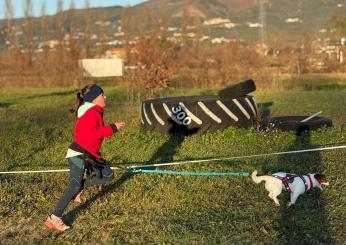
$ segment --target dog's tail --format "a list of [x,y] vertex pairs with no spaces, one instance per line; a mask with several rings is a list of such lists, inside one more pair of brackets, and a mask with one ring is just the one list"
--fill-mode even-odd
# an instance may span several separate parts
[[256,183],[258,184],[262,182],[262,181],[266,181],[269,177],[270,179],[270,176],[257,176],[257,170],[255,170],[251,175],[252,180]]

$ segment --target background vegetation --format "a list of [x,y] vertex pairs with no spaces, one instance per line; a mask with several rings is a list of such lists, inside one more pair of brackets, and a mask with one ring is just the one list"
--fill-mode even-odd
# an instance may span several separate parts
[[[298,1],[291,3],[280,0],[276,0],[269,4],[264,4],[268,12],[268,26],[249,31],[253,34],[243,36],[243,31],[252,29],[244,25],[250,22],[258,22],[258,2],[250,1],[227,1],[223,0],[207,1],[203,0],[185,1],[150,1],[135,7],[119,7],[91,9],[89,1],[85,0],[85,9],[76,10],[74,0],[71,1],[67,11],[62,0],[56,1],[56,15],[48,16],[44,0],[39,18],[33,17],[33,0],[25,0],[24,19],[15,19],[11,0],[5,0],[4,11],[5,19],[0,21],[0,87],[75,87],[85,83],[77,63],[80,59],[105,57],[107,52],[116,47],[124,60],[126,72],[121,80],[123,84],[128,86],[127,95],[133,97],[132,90],[140,88],[140,98],[157,97],[162,91],[177,84],[184,86],[218,88],[234,83],[249,77],[255,77],[258,87],[269,88],[277,85],[285,76],[299,81],[303,74],[316,72],[321,73],[341,73],[345,71],[345,63],[340,58],[345,51],[345,45],[340,44],[341,37],[345,37],[346,18],[343,4],[340,8],[335,1]],[[203,25],[203,21],[216,17],[221,18],[229,18],[239,24],[229,33],[220,27],[211,27]],[[293,15],[302,19],[303,23],[289,25],[284,21]],[[216,38],[228,40],[217,44],[212,44],[211,39]],[[205,16],[198,14],[190,9],[201,9]],[[117,42],[112,44],[114,37]],[[172,28],[178,30],[173,33]]]

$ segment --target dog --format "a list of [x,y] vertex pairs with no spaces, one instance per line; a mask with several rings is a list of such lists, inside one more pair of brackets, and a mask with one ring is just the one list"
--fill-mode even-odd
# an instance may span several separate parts
[[281,206],[277,198],[283,190],[290,192],[290,200],[286,207],[292,206],[296,201],[299,196],[312,188],[317,187],[322,191],[326,189],[329,185],[326,176],[322,174],[316,174],[298,175],[281,172],[275,173],[272,175],[257,176],[257,172],[256,170],[250,175],[253,181],[258,184],[265,180],[265,189],[269,192],[268,196],[273,199],[276,205]]

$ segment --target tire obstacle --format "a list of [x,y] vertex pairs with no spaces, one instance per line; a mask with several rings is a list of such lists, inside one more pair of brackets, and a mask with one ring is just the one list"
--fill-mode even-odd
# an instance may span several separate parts
[[332,120],[321,116],[309,118],[305,122],[306,116],[279,116],[269,117],[262,119],[254,97],[247,94],[256,90],[255,82],[251,79],[239,83],[220,90],[216,96],[186,96],[151,99],[142,101],[140,112],[141,128],[142,131],[155,131],[164,134],[182,134],[186,135],[199,134],[203,134],[207,132],[215,132],[231,126],[243,128],[257,127],[261,129],[270,129],[277,128],[285,131],[314,130],[321,127],[332,127]]

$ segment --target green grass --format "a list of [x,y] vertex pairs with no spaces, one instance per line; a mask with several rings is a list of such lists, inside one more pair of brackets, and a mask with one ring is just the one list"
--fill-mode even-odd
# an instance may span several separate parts
[[[68,183],[68,173],[58,173],[19,175],[0,175],[0,243],[5,244],[49,244],[53,243],[120,244],[261,244],[341,244],[346,240],[345,225],[346,206],[345,187],[346,169],[345,164],[346,150],[340,150],[294,155],[273,156],[233,161],[203,163],[161,168],[182,171],[239,171],[250,172],[256,169],[262,174],[281,170],[302,174],[310,172],[322,172],[328,176],[332,187],[322,194],[317,188],[300,197],[295,207],[288,209],[284,207],[289,197],[286,192],[280,196],[281,207],[276,207],[268,197],[263,185],[255,185],[248,177],[210,177],[139,174],[127,178],[123,172],[117,172],[115,180],[107,186],[90,188],[82,194],[83,203],[79,208],[71,204],[66,211],[65,221],[74,227],[63,235],[48,231],[43,226],[46,215],[53,211],[55,204]],[[258,104],[272,102],[271,110],[273,115],[310,115],[322,109],[323,115],[333,119],[334,127],[313,131],[307,136],[298,137],[290,132],[249,130],[233,128],[211,134],[181,138],[139,132],[139,104],[126,102],[125,88],[108,86],[104,88],[108,96],[105,121],[124,120],[127,124],[125,129],[104,142],[103,151],[106,158],[117,164],[135,164],[234,156],[283,151],[329,145],[346,144],[345,123],[346,91],[339,89],[300,91],[257,91],[254,95]],[[60,169],[68,168],[65,156],[67,148],[72,139],[74,119],[67,114],[75,96],[74,89],[41,89],[31,90],[8,89],[0,91],[0,171],[19,170]],[[187,91],[173,90],[170,95],[196,95],[216,92],[200,89]]]
[[282,77],[283,83],[283,87],[289,88],[292,87],[303,90],[314,90],[312,91],[321,90],[345,90],[346,88],[346,84],[345,80],[346,74],[344,73],[338,73],[320,74],[316,73],[316,74],[311,73],[313,74],[304,74],[298,79],[292,81],[292,80],[289,76],[285,75]]

